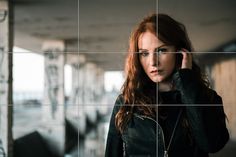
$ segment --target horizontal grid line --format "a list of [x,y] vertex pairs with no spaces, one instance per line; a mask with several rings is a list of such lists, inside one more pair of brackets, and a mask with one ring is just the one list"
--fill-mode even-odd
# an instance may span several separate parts
[[41,51],[43,52],[39,51],[24,51],[26,52],[20,51],[22,52],[0,52],[1,53],[16,54],[24,54],[29,53],[42,54],[51,53],[66,54],[77,54],[78,56],[79,52],[78,51],[72,52],[71,51],[67,52],[68,51],[60,52],[55,52],[57,51],[53,52],[45,52]]
[[[122,104],[118,105],[120,104],[110,103],[112,104],[72,104],[74,105],[57,104],[57,106],[63,106],[67,107],[78,106],[84,106],[82,107],[91,106],[115,106],[113,105],[118,106],[222,106],[222,104],[144,104],[146,105],[138,104]],[[0,104],[0,107],[7,106],[20,107],[24,108],[22,107],[32,107],[39,108],[45,106],[51,106],[51,104],[46,104],[38,105],[34,104],[30,105],[26,105],[10,104]],[[223,106],[226,105],[236,105],[236,104],[230,103],[224,103]]]
[[[123,53],[127,54],[129,52],[127,51],[101,51],[95,52],[93,51],[94,52],[90,51],[92,52],[87,51],[89,52],[78,51],[72,52],[70,51],[66,52],[68,51],[60,52],[56,52],[58,51],[52,52],[37,51],[33,51],[19,52],[16,51],[12,52],[0,52],[3,53],[7,53],[11,54],[18,53],[59,53],[74,54],[95,54],[110,53]],[[215,52],[211,51],[213,52],[209,51],[210,52],[206,51],[199,51],[197,52],[190,52],[193,54],[206,54],[204,53],[211,54],[236,54],[236,50],[235,52],[233,51],[227,51]],[[168,53],[181,53],[179,52],[165,52]],[[140,53],[138,52],[133,52],[136,53]]]

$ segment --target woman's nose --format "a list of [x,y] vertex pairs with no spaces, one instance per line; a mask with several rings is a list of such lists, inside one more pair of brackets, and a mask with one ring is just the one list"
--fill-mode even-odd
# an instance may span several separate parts
[[150,64],[153,66],[157,66],[158,59],[157,55],[158,56],[156,53],[152,53],[150,60]]

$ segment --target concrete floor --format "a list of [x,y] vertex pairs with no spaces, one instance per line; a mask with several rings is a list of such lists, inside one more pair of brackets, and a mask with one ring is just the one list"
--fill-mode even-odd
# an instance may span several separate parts
[[210,157],[235,157],[236,155],[236,141],[230,140],[222,150],[217,153],[213,154],[210,154]]
[[[33,107],[31,108],[18,108],[15,110],[14,117],[15,121],[14,122],[14,134],[15,138],[17,138],[32,131],[40,126],[40,123],[37,123],[40,118],[41,120],[41,108],[39,107]],[[208,155],[211,157],[235,157],[236,155],[236,140],[230,140],[222,150],[217,153]],[[70,154],[66,154],[69,156],[78,156],[74,154],[77,154],[78,152]],[[29,129],[26,129],[27,128]]]

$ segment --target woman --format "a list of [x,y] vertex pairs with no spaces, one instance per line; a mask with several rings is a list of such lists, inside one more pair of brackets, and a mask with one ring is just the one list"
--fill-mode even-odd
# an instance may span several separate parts
[[[120,95],[116,101],[111,118],[108,135],[105,156],[109,157],[136,156],[157,156],[161,157],[165,156],[174,157],[207,157],[209,153],[213,153],[222,149],[227,142],[229,137],[225,122],[225,115],[223,109],[221,97],[213,90],[209,88],[209,84],[202,73],[200,69],[194,61],[191,52],[193,48],[185,30],[184,26],[167,15],[161,14],[154,14],[145,18],[138,26],[131,36],[130,45],[125,68],[127,76]],[[158,36],[156,25],[158,17]]]

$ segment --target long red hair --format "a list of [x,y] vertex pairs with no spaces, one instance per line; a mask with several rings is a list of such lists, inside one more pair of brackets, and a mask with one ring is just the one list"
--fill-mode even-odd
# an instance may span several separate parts
[[[164,14],[158,14],[158,22],[157,19],[157,14],[153,14],[143,19],[143,20],[132,33],[130,38],[128,55],[127,56],[125,68],[126,75],[126,79],[123,85],[122,90],[122,95],[124,103],[120,108],[115,118],[115,122],[116,126],[121,133],[124,130],[125,126],[132,116],[133,112],[137,110],[148,116],[156,118],[156,107],[158,103],[162,103],[160,96],[157,103],[156,96],[157,98],[157,84],[151,81],[146,74],[143,69],[139,59],[138,46],[139,36],[140,38],[141,34],[148,31],[158,36],[158,39],[167,44],[175,46],[176,51],[184,48],[191,52],[193,48],[186,31],[184,25],[176,21],[169,16]],[[200,84],[205,87],[206,91],[209,86],[209,83],[206,77],[197,64],[193,61],[192,65],[192,70],[196,78]],[[176,53],[176,68],[173,72],[177,69],[181,67],[182,60],[181,53]],[[157,22],[158,24],[158,34],[157,31]]]
[[153,117],[156,115],[155,109],[152,104],[156,104],[156,83],[152,82],[148,77],[144,71],[139,60],[138,45],[138,41],[141,34],[145,32],[149,31],[154,34],[156,34],[156,15],[152,14],[144,19],[132,33],[130,38],[128,55],[127,56],[125,68],[126,78],[122,88],[122,94],[125,105],[121,105],[120,109],[116,115],[116,127],[122,132],[127,123],[130,119],[134,111],[135,110],[139,110],[144,114]]

